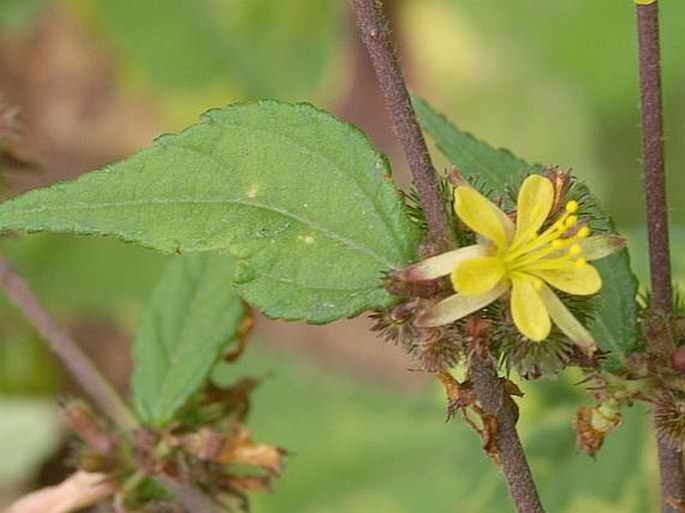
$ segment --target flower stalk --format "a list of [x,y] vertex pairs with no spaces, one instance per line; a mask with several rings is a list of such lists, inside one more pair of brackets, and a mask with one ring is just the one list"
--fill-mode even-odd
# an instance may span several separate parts
[[[636,0],[639,61],[643,170],[645,186],[645,196],[649,253],[652,307],[656,315],[670,318],[673,306],[672,297],[671,274],[664,161],[663,126],[659,35],[658,2],[654,0]],[[683,472],[682,452],[671,447],[662,440],[657,440],[663,513],[673,513],[677,511],[671,504],[685,499],[685,476]],[[669,348],[664,348],[662,343],[652,344],[652,350],[662,353]],[[662,354],[665,358],[671,355]]]

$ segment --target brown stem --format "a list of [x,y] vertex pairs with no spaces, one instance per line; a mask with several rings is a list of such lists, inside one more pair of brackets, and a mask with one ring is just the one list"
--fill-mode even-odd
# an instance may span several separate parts
[[[664,160],[663,127],[659,35],[658,1],[647,5],[636,5],[639,55],[643,166],[649,251],[652,305],[655,313],[670,318],[672,309],[671,268],[670,261]],[[685,477],[683,473],[682,453],[657,440],[663,513],[675,513],[676,509],[667,503],[668,498],[679,500],[685,499]],[[663,352],[663,348],[653,347],[654,350]]]
[[[383,17],[381,1],[377,0],[352,0],[360,35],[370,55],[387,108],[393,121],[398,138],[403,148],[416,185],[429,229],[431,239],[445,247],[453,245],[454,237],[446,214],[444,198],[440,191],[436,175],[421,131],[407,92],[406,84],[396,58],[387,25]],[[488,357],[483,361],[476,360],[471,370],[478,399],[486,412],[496,417],[498,427],[497,436],[497,445],[503,469],[518,512],[544,513],[537,494],[527,462],[516,431],[514,415],[510,407],[501,407],[504,393],[492,360]]]
[[138,427],[137,421],[131,412],[108,381],[102,375],[78,346],[58,325],[33,293],[27,284],[12,268],[4,256],[0,255],[0,285],[10,299],[23,313],[32,324],[45,339],[50,347],[84,389],[93,399],[103,411],[107,414],[124,430],[132,430]]
[[411,103],[402,71],[397,61],[389,29],[382,12],[382,6],[379,0],[352,0],[360,36],[368,51],[377,76],[387,109],[390,114],[399,141],[403,148],[425,214],[431,240],[438,244],[443,250],[454,244],[453,233],[449,224],[443,196],[438,185],[438,178],[431,161],[425,141]]
[[664,158],[660,60],[658,14],[658,2],[647,5],[637,5],[637,15],[639,46],[641,105],[643,167],[649,248],[652,304],[655,311],[662,314],[670,315],[672,307],[671,268],[670,262]]
[[469,375],[473,384],[476,395],[484,412],[497,418],[497,451],[510,493],[514,500],[518,513],[544,513],[544,509],[540,501],[527,460],[515,428],[516,422],[513,401],[504,392],[491,357],[475,354],[469,360]]
[[218,509],[215,505],[214,501],[207,495],[198,489],[164,474],[160,474],[155,477],[166,489],[177,497],[184,507],[187,512],[192,513],[216,513]]

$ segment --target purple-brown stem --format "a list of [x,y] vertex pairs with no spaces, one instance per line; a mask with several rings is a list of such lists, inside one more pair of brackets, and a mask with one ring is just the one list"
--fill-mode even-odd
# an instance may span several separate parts
[[[642,138],[643,167],[649,252],[652,306],[655,314],[670,319],[672,310],[672,292],[664,160],[663,129],[658,10],[658,1],[647,5],[636,5],[639,55]],[[676,513],[676,509],[667,503],[667,499],[671,498],[677,501],[685,499],[685,477],[683,473],[682,452],[674,449],[657,439],[660,473],[662,513]],[[653,351],[664,352],[663,341],[660,345],[654,344]]]
[[444,198],[438,185],[438,178],[433,166],[429,153],[412,105],[402,71],[398,63],[390,32],[383,15],[381,2],[374,0],[352,0],[360,36],[367,49],[377,76],[387,109],[392,119],[396,134],[403,149],[425,214],[431,240],[444,250],[453,245],[454,239],[445,208]]
[[138,427],[138,422],[112,386],[97,369],[79,347],[54,320],[37,298],[27,284],[12,268],[4,256],[0,255],[0,285],[10,299],[22,312],[44,338],[52,350],[84,389],[101,409],[116,423],[123,429],[129,431]]
[[475,354],[469,360],[469,376],[473,382],[474,390],[484,412],[497,417],[497,450],[509,491],[513,499],[518,513],[545,513],[542,505],[523,449],[515,427],[515,407],[511,399],[504,391],[498,377],[492,357]]
[[[436,174],[407,91],[406,83],[396,58],[389,31],[383,16],[381,3],[377,0],[352,0],[360,35],[370,55],[386,105],[393,121],[396,133],[405,153],[426,217],[430,238],[445,248],[453,246],[454,238],[446,213],[444,198],[440,191]],[[513,411],[506,403],[503,407],[505,396],[491,357],[473,360],[470,370],[478,399],[486,412],[497,417],[497,446],[504,473],[518,513],[544,513],[516,430]]]

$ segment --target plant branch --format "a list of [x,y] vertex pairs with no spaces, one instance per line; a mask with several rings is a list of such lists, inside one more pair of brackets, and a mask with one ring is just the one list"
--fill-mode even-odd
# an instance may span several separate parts
[[511,398],[505,393],[498,377],[497,372],[491,357],[474,353],[469,360],[469,374],[477,397],[485,414],[495,416],[497,420],[497,453],[502,464],[502,469],[506,479],[508,487],[519,513],[545,513],[540,500],[525,455],[515,428],[516,419],[515,406]]
[[[643,167],[649,252],[652,306],[655,313],[670,319],[672,311],[672,292],[664,160],[663,127],[659,35],[658,1],[653,3],[636,5],[639,55]],[[674,449],[657,439],[661,481],[662,513],[673,513],[677,510],[668,504],[667,499],[672,498],[678,500],[685,500],[685,477],[683,473],[682,452]],[[663,352],[663,349],[654,344],[653,350]]]
[[637,21],[638,25],[641,107],[643,170],[645,182],[645,195],[649,250],[652,304],[655,311],[670,316],[672,309],[672,293],[665,177],[661,85],[658,15],[658,2],[648,5],[637,5]]
[[[398,138],[404,150],[426,217],[431,239],[446,248],[454,244],[454,236],[446,214],[444,198],[439,188],[436,174],[407,91],[406,85],[391,42],[389,30],[383,16],[380,0],[352,0],[360,34],[371,58],[387,108],[392,118]],[[497,422],[497,444],[500,460],[518,513],[544,513],[516,430],[513,409],[509,406],[501,407],[505,396],[491,357],[474,358],[470,367],[478,399],[487,413],[494,416]]]
[[26,317],[44,338],[52,350],[63,363],[83,388],[106,414],[123,429],[129,431],[138,427],[138,422],[112,386],[102,375],[78,346],[54,320],[37,298],[27,284],[12,268],[4,256],[0,254],[0,285],[10,299],[23,313]]
[[454,244],[454,239],[445,208],[444,198],[438,186],[438,180],[423,136],[408,94],[406,83],[396,57],[389,29],[383,15],[382,6],[379,0],[352,0],[360,36],[367,49],[377,76],[386,107],[392,119],[396,134],[402,146],[425,214],[431,240],[438,244],[441,250],[445,250]]

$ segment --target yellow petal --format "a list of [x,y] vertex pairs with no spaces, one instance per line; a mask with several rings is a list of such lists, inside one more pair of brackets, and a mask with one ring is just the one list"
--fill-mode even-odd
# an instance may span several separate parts
[[500,249],[505,248],[510,242],[513,236],[514,230],[513,222],[495,205],[473,188],[466,186],[460,186],[455,189],[454,196],[454,211],[464,223],[476,233],[484,236],[491,241]]
[[502,279],[505,273],[505,269],[500,259],[496,257],[487,256],[483,256],[466,260],[462,262],[455,268],[451,274],[451,279],[454,290],[462,294],[470,296],[477,296],[485,293],[497,285]]
[[581,249],[581,255],[587,260],[595,260],[603,258],[623,248],[626,244],[626,239],[617,235],[597,235],[585,239],[581,239],[574,243],[579,245]]
[[428,310],[420,314],[415,321],[416,325],[420,327],[434,327],[448,324],[464,317],[486,306],[502,295],[508,288],[508,282],[503,280],[484,294],[479,296],[466,296],[462,294],[455,294],[441,301]]
[[524,335],[534,341],[542,341],[548,336],[551,329],[551,324],[550,319],[544,304],[535,287],[533,279],[525,278],[513,278],[512,283],[511,309],[514,322],[519,331]]
[[547,311],[557,327],[587,355],[591,357],[597,347],[594,339],[587,329],[577,320],[559,299],[550,288],[543,284],[539,292],[539,294],[546,307]]
[[534,237],[540,229],[550,213],[554,200],[554,187],[551,181],[547,178],[538,174],[534,174],[527,177],[524,181],[518,194],[517,207],[516,232],[514,239],[514,246],[520,240]]
[[408,281],[416,281],[433,279],[450,274],[460,262],[472,258],[487,255],[487,248],[480,245],[472,245],[425,259],[410,266],[403,270],[400,275],[403,280]]
[[531,270],[530,272],[539,277],[557,289],[570,294],[579,295],[590,295],[599,291],[602,284],[601,278],[597,270],[591,264],[576,265],[570,262],[568,266],[560,269],[540,270]]

